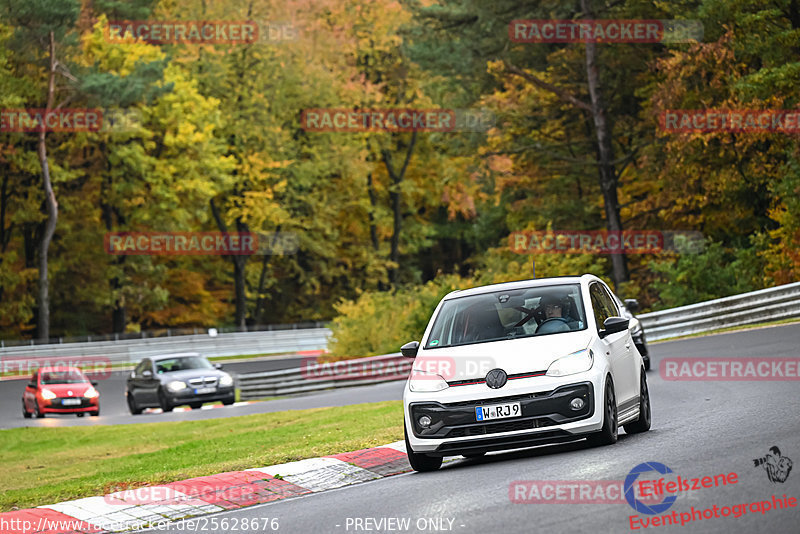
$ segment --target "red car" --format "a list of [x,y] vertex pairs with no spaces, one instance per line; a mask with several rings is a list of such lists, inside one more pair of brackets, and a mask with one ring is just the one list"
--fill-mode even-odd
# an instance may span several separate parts
[[93,416],[98,416],[100,412],[99,401],[99,393],[95,388],[96,382],[91,382],[80,369],[73,367],[45,367],[36,371],[33,375],[23,394],[23,417],[28,418],[35,416],[42,419],[47,413],[58,414],[75,414],[79,417],[83,417],[86,412]]

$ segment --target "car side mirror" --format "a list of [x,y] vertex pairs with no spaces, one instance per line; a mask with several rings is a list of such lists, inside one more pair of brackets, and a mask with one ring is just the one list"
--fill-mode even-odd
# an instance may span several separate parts
[[634,314],[638,312],[640,308],[639,304],[637,299],[626,299],[624,302],[625,306],[630,312]]
[[214,368],[218,370],[221,370],[223,366],[219,363],[215,363],[217,364],[214,364]]
[[153,374],[151,370],[144,370],[142,373],[142,377],[146,379],[151,379],[153,376]]
[[98,381],[93,381],[95,380],[91,381],[90,382],[92,386],[96,386],[98,385]]
[[601,339],[606,337],[609,335],[627,330],[629,326],[629,319],[621,317],[609,317],[604,321],[603,328],[598,334]]
[[419,342],[416,341],[412,341],[405,344],[401,347],[401,352],[403,356],[410,358],[416,358],[419,346]]

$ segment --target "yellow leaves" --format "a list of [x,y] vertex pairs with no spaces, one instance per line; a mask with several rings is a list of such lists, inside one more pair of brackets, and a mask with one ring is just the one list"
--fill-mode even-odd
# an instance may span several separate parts
[[93,27],[93,31],[83,35],[81,39],[85,54],[78,58],[82,65],[89,66],[96,63],[103,70],[121,76],[126,76],[132,73],[137,62],[148,63],[164,59],[165,55],[158,46],[152,45],[139,41],[134,41],[122,43],[112,43],[107,39],[108,25],[107,16],[101,15]]

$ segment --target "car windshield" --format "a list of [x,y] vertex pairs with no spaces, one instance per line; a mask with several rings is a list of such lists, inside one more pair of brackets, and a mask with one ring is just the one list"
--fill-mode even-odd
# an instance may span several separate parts
[[70,384],[85,383],[90,382],[82,373],[75,371],[51,371],[42,373],[41,384]]
[[204,357],[196,356],[191,357],[181,357],[158,360],[155,362],[157,373],[159,374],[178,371],[196,369],[209,369],[213,368],[212,364]]
[[451,299],[444,303],[436,318],[425,348],[436,348],[575,331],[586,329],[586,323],[579,284],[566,284],[507,290]]

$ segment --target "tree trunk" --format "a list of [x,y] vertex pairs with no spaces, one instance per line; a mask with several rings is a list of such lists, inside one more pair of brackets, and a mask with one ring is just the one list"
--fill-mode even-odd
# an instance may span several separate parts
[[[401,197],[400,186],[403,180],[414,149],[417,137],[417,131],[414,130],[410,141],[402,167],[399,171],[395,170],[392,164],[391,156],[391,152],[387,149],[382,150],[382,157],[392,182],[390,189],[390,198],[392,206],[393,216],[393,232],[391,240],[390,260],[399,266],[399,242],[402,224],[401,201]],[[389,274],[389,281],[391,285],[396,285],[398,269],[396,266],[390,269]]]
[[[246,318],[246,290],[245,269],[248,257],[244,255],[228,255],[234,267],[235,301],[235,325],[242,331],[247,331]],[[219,210],[212,199],[210,205],[213,215],[221,232],[228,233],[227,227],[223,220]],[[237,229],[241,232],[248,232],[247,226],[237,220]]]
[[[597,62],[597,43],[588,39],[585,45],[586,49],[586,61],[587,79],[591,103],[591,111],[596,131],[600,183],[604,199],[607,230],[618,233],[622,230],[617,191],[617,178],[613,160],[613,148],[611,140],[611,129],[606,117],[606,110],[601,91]],[[615,290],[619,289],[620,284],[628,280],[628,273],[625,254],[621,253],[611,254],[612,266],[612,276]],[[584,16],[589,19],[595,18],[589,0],[581,0]]]
[[262,261],[261,272],[259,278],[256,305],[253,317],[253,322],[256,324],[261,324],[261,316],[266,299],[264,297],[264,288],[266,275],[271,259],[271,252],[274,252],[275,248],[275,244],[279,236],[282,226],[278,225],[275,231],[270,249],[270,254],[267,254],[265,250]]
[[[42,170],[42,184],[45,200],[47,215],[44,232],[39,247],[39,278],[37,335],[39,339],[46,340],[50,337],[49,289],[48,268],[48,254],[49,246],[56,228],[58,213],[58,206],[52,186],[48,162],[46,142],[46,130],[44,126],[39,130],[38,147],[38,155]],[[49,73],[46,112],[50,111],[53,105],[56,65],[54,32],[49,32]]]
[[372,173],[369,173],[367,177],[367,187],[371,208],[368,214],[369,218],[369,224],[370,236],[374,251],[378,252],[379,248],[379,244],[375,219],[375,211],[377,202],[373,182]]

